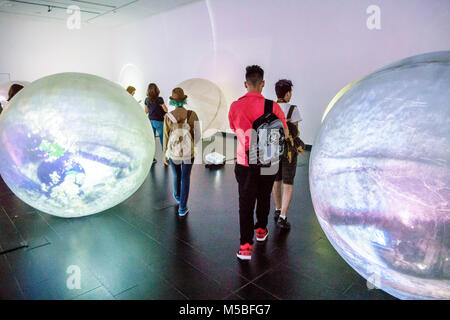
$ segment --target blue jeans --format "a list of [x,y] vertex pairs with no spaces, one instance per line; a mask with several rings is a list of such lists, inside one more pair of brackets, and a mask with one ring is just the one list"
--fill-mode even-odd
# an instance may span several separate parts
[[161,145],[162,148],[163,146],[163,133],[164,123],[163,121],[151,120],[150,119],[154,134],[155,138],[156,136],[156,132],[158,133]]
[[174,196],[178,199],[180,199],[180,203],[179,208],[184,211],[187,207],[187,203],[189,194],[190,182],[190,177],[193,164],[194,161],[192,160],[188,163],[180,162],[176,161],[175,163],[170,158],[169,160],[173,174],[173,180]]

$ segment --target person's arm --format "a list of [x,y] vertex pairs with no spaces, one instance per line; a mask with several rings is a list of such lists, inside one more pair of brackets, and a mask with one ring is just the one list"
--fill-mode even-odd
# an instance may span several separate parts
[[169,112],[168,111],[168,108],[166,106],[163,98],[161,97],[159,97],[159,101],[158,101],[162,108],[165,113]]
[[[306,154],[304,149],[300,146],[299,146],[297,150],[297,152],[300,152],[305,158],[306,156]],[[298,122],[291,122],[296,126],[297,130],[297,137],[299,137],[300,135],[299,129],[298,127],[298,123],[300,122],[296,121]],[[292,138],[296,138],[296,137],[292,137]]]
[[167,160],[166,154],[168,142],[169,136],[169,122],[168,124],[169,119],[166,115],[164,118],[163,138],[163,154],[164,162],[167,163],[168,163],[168,158]]
[[148,99],[146,99],[144,105],[145,103],[145,111],[147,115],[149,113],[148,106]]

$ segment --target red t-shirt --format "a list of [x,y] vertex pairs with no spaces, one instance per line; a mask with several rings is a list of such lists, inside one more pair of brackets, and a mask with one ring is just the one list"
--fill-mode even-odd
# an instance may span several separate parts
[[[250,92],[231,104],[228,116],[230,127],[236,134],[238,140],[237,157],[237,163],[241,165],[248,166],[248,161],[246,153],[249,149],[251,133],[253,122],[264,114],[264,110],[265,98],[260,93]],[[287,128],[287,126],[284,113],[278,104],[274,101],[273,108],[273,112],[282,122],[284,127]]]

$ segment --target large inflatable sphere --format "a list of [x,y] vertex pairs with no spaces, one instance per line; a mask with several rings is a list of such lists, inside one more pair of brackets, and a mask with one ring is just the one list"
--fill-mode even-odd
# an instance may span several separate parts
[[120,86],[102,78],[88,74],[72,73],[63,73],[42,78],[28,85],[17,94],[0,117],[0,174],[11,190],[22,200],[40,211],[62,217],[78,217],[93,214],[110,208],[126,199],[138,189],[148,174],[154,155],[154,138],[148,119],[139,104]]
[[343,258],[360,274],[377,287],[401,299],[450,299],[450,82],[450,51],[425,54],[409,58],[385,67],[355,83],[338,99],[325,118],[312,150],[310,166],[310,185],[313,203],[319,221],[330,242]]
[[228,119],[228,109],[225,97],[221,89],[214,83],[208,80],[199,78],[193,78],[182,82],[177,86],[182,88],[187,96],[187,108],[195,111],[201,121],[202,137],[210,137],[218,131],[225,130]]

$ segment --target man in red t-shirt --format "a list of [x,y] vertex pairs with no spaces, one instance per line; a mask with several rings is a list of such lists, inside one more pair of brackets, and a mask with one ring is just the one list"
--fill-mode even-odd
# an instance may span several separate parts
[[[264,71],[257,65],[247,67],[245,86],[248,92],[245,96],[232,103],[229,113],[229,120],[230,128],[236,133],[238,141],[237,158],[237,163],[235,169],[235,174],[239,189],[239,208],[240,230],[240,248],[237,253],[237,257],[242,260],[250,260],[251,258],[254,232],[258,241],[265,241],[268,235],[267,225],[270,208],[270,197],[275,178],[276,171],[272,174],[262,173],[260,168],[249,166],[247,152],[249,149],[253,122],[264,114],[265,99],[261,93],[265,83],[264,78]],[[278,103],[273,102],[273,112],[282,122],[287,135],[287,126],[284,114]],[[254,212],[256,204],[256,213],[257,221],[254,225]]]

